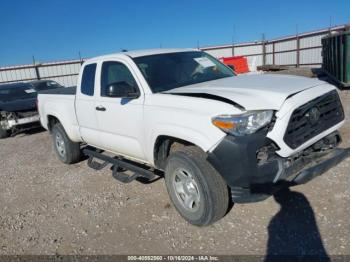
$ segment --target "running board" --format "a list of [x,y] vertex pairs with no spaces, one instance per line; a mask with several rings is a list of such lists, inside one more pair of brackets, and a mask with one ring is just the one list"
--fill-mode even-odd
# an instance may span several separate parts
[[[153,172],[136,164],[134,164],[130,161],[123,160],[110,157],[94,150],[89,149],[85,148],[87,149],[83,149],[83,154],[89,157],[88,162],[88,166],[96,170],[100,170],[104,168],[109,164],[113,164],[112,174],[113,178],[123,183],[129,183],[138,178],[141,177],[145,178],[150,181],[157,177]],[[120,169],[129,170],[135,173],[133,175],[129,175],[122,173],[124,172],[119,172]],[[94,158],[104,161],[101,163],[93,160]]]

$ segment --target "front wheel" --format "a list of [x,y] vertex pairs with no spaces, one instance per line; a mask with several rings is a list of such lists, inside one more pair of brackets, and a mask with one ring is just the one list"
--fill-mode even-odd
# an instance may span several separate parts
[[78,162],[81,158],[81,153],[80,144],[75,142],[71,141],[67,135],[63,127],[60,123],[58,123],[53,126],[52,131],[52,136],[54,148],[56,153],[59,158],[63,163],[70,164]]
[[229,202],[229,195],[227,186],[225,182],[218,172],[214,169],[206,159],[205,152],[194,146],[187,146],[169,155],[165,172],[165,181],[170,198],[178,212],[190,223],[199,226],[203,226],[211,224],[223,217],[228,210]]
[[10,132],[9,131],[5,129],[0,125],[0,139],[7,138],[10,134]]

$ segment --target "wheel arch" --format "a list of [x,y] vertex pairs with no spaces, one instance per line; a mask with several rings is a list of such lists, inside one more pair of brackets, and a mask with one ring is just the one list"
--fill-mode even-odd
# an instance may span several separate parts
[[75,125],[71,124],[69,120],[65,119],[65,121],[58,117],[57,116],[56,114],[51,113],[47,115],[47,129],[51,132],[54,125],[58,123],[60,123],[65,131],[70,140],[74,141],[75,142],[82,142],[81,135],[80,137],[79,127]]
[[51,132],[54,125],[58,123],[61,123],[61,121],[55,116],[51,114],[49,115],[47,115],[47,127],[50,132]]
[[159,135],[156,140],[153,147],[153,153],[154,165],[159,169],[163,170],[165,169],[166,161],[171,152],[177,150],[175,149],[190,145],[194,145],[194,144],[188,141],[171,136],[165,135]]
[[[169,152],[169,146],[175,142],[178,144],[187,145],[193,145],[198,147],[204,152],[210,151],[225,135],[218,132],[213,134],[213,132],[206,132],[205,133],[206,129],[201,130],[178,125],[166,124],[162,124],[158,125],[155,125],[152,130],[149,130],[145,138],[146,140],[146,150],[145,152],[147,156],[148,162],[152,165],[157,168],[163,169],[160,161],[159,163],[159,156],[167,156],[167,152]],[[164,153],[158,156],[159,149],[162,149],[163,145],[166,150],[162,152]]]

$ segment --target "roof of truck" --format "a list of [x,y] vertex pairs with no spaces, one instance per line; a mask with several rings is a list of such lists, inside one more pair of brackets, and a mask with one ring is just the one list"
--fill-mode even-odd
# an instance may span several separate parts
[[144,56],[160,54],[182,52],[199,51],[198,49],[186,48],[171,48],[173,49],[167,48],[160,48],[156,49],[151,49],[137,50],[122,52],[116,53],[100,56],[93,58],[87,60],[87,62],[91,61],[102,60],[115,57],[128,56],[132,58],[140,57]]
[[159,48],[157,49],[152,49],[138,50],[123,52],[125,54],[133,58],[138,57],[150,55],[160,54],[169,53],[182,52],[195,51],[199,51],[195,49],[185,48],[177,48],[169,49],[163,48]]

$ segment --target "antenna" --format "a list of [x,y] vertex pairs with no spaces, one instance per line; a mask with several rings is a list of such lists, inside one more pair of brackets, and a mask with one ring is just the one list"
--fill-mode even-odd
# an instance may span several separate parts
[[83,63],[81,53],[79,50],[78,53],[79,58],[81,65]]
[[235,39],[235,25],[233,25],[232,30],[232,45],[234,45]]
[[235,25],[233,25],[232,32],[232,56],[234,56],[234,48],[235,36],[236,30]]
[[298,24],[296,24],[296,33],[297,37],[299,33],[298,27]]

